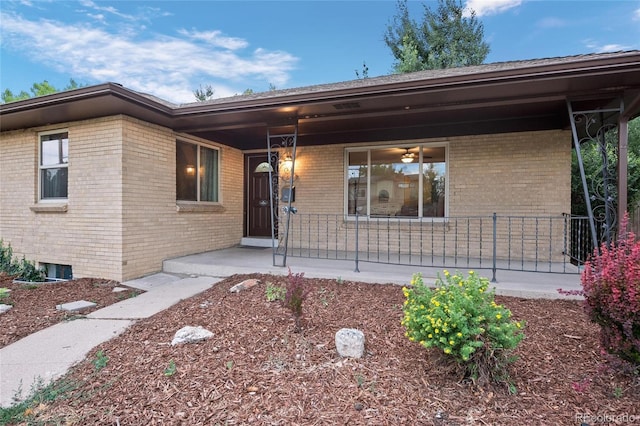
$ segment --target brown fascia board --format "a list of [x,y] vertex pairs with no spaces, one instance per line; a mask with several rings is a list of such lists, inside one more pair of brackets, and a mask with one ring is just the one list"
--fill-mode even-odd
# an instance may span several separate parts
[[[604,75],[626,68],[640,69],[640,51],[631,51],[612,54],[598,54],[537,60],[508,62],[433,71],[426,71],[407,74],[385,76],[333,84],[326,84],[296,89],[286,89],[270,93],[244,96],[221,99],[203,103],[195,103],[178,106],[175,111],[176,116],[203,113],[227,112],[241,110],[262,109],[320,102],[327,102],[352,98],[399,94],[406,92],[413,92],[501,83],[518,82],[559,78],[576,77],[587,74],[591,75],[600,73]],[[440,77],[428,77],[434,74],[445,74]],[[387,83],[377,83],[386,80],[393,80]],[[301,93],[286,94],[293,91]]]
[[[123,104],[122,112],[126,111],[124,105],[131,105],[159,115],[158,121],[169,121],[176,106],[139,93],[126,88],[116,83],[109,82],[97,85],[80,88],[8,103],[0,105],[0,131],[16,130],[5,125],[7,117],[13,114],[29,114],[30,112],[53,107],[74,102],[110,97],[121,100]],[[89,115],[97,117],[104,115],[105,108],[103,104],[98,104],[93,111],[89,111]],[[68,119],[73,120],[73,116]]]

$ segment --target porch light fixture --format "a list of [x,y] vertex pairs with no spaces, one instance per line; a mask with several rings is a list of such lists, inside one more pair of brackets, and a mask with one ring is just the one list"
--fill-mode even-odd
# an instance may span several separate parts
[[195,170],[196,170],[194,165],[187,165],[185,171],[186,169],[186,174],[191,176],[195,175]]
[[406,150],[404,154],[402,155],[401,160],[404,163],[411,163],[413,162],[415,158],[415,154],[414,153],[410,153],[408,148],[406,148]]
[[282,167],[284,171],[290,172],[292,168],[293,164],[293,161],[290,155],[286,153],[282,161]]

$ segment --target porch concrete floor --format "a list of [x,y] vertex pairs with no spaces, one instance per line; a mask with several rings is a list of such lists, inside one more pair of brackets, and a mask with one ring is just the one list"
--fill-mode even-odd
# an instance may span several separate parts
[[[237,246],[231,248],[191,255],[164,261],[163,271],[167,273],[217,277],[226,277],[237,274],[263,273],[267,274],[286,275],[290,266],[292,273],[304,273],[304,277],[337,279],[375,283],[392,283],[404,285],[409,283],[413,274],[418,272],[422,273],[426,283],[432,282],[443,269],[448,269],[452,272],[459,271],[466,274],[470,268],[460,267],[439,268],[433,267],[407,266],[359,261],[359,272],[355,272],[355,261],[349,260],[315,259],[295,257],[287,257],[286,267],[273,265],[273,252],[271,248]],[[558,293],[557,289],[570,290],[581,290],[580,277],[577,273],[568,274],[498,270],[496,274],[497,282],[492,284],[495,288],[496,294],[532,298],[569,298]],[[491,269],[472,268],[475,272],[490,279],[492,275]],[[283,257],[277,256],[276,260],[280,265]]]

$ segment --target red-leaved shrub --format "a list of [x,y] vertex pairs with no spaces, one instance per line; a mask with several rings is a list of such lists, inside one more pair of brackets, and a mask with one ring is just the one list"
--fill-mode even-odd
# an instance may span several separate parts
[[640,241],[635,241],[635,236],[631,231],[620,236],[617,241],[609,247],[603,243],[599,255],[596,251],[593,257],[586,263],[581,278],[584,294],[586,311],[592,321],[600,325],[601,329],[600,340],[604,350],[613,355],[636,366],[640,366]]
[[302,305],[309,293],[309,289],[305,284],[304,277],[304,273],[293,274],[289,267],[288,280],[286,288],[286,292],[283,304],[290,309],[294,317],[295,323],[295,331],[299,332],[301,329],[300,321],[302,316]]

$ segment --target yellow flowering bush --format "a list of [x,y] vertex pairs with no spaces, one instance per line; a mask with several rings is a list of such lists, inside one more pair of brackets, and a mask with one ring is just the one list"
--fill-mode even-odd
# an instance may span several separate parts
[[524,336],[522,331],[523,323],[511,320],[511,311],[494,301],[494,291],[489,289],[489,281],[470,270],[467,278],[457,274],[452,275],[445,269],[443,278],[439,276],[433,289],[424,284],[421,274],[414,274],[410,288],[403,287],[404,298],[402,325],[407,329],[405,335],[411,340],[419,343],[426,348],[437,348],[464,366],[469,377],[475,380],[485,381],[489,379],[500,382],[505,376],[505,369],[510,360],[508,351],[515,348]]

